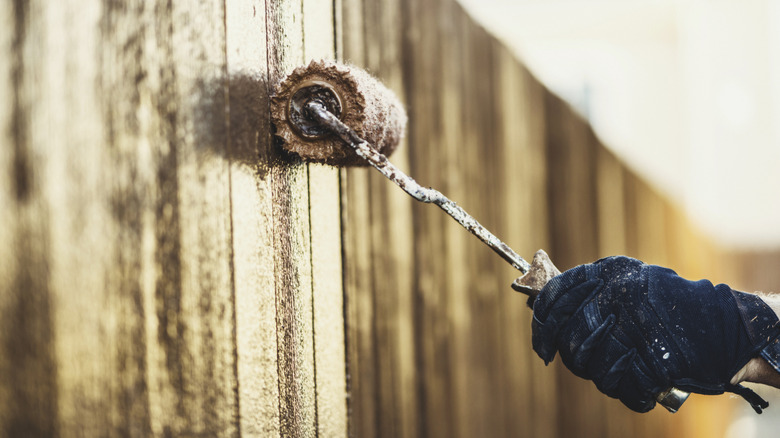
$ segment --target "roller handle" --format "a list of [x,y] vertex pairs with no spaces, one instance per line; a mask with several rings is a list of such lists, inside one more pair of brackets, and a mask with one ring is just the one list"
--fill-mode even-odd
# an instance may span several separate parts
[[305,108],[309,116],[328,128],[348,145],[353,148],[356,154],[415,199],[424,203],[432,203],[438,206],[515,268],[525,274],[530,268],[530,264],[507,245],[494,235],[454,202],[435,189],[423,187],[412,178],[396,167],[382,154],[374,148],[334,115],[318,100],[314,99],[305,104]]
[[[554,277],[561,273],[554,265],[544,250],[537,251],[531,265],[508,246],[485,228],[464,210],[438,191],[420,186],[416,181],[396,167],[382,154],[377,151],[367,142],[359,137],[353,130],[339,120],[337,116],[329,112],[323,104],[314,99],[305,104],[305,111],[307,115],[329,129],[355,150],[357,154],[410,195],[419,201],[426,203],[433,203],[439,206],[461,225],[477,237],[523,274],[512,283],[512,289],[529,295],[528,304],[531,309],[536,298],[544,286]],[[690,393],[671,387],[657,395],[656,399],[658,403],[674,414],[688,398]]]

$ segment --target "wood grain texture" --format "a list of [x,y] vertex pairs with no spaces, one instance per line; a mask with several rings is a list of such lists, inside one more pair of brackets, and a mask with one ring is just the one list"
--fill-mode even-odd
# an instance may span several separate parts
[[[274,251],[276,299],[281,436],[313,436],[316,432],[316,410],[313,325],[311,253],[311,243],[309,211],[308,174],[306,165],[293,157],[284,156],[277,150],[272,158],[271,174],[272,182],[274,230]],[[303,63],[303,10],[301,1],[271,2],[266,4],[268,47],[269,84],[274,85],[295,67]]]
[[[347,404],[344,338],[344,303],[341,255],[340,184],[338,168],[316,164],[308,164],[309,211],[311,236],[312,291],[315,380],[316,390],[317,435],[323,437],[345,436],[347,428]],[[303,5],[304,21],[304,57],[307,61],[311,59],[333,59],[335,50],[334,19],[334,3],[329,1],[306,0]]]
[[[236,435],[235,373],[233,363],[232,298],[228,188],[223,146],[214,134],[224,128],[225,118],[212,119],[213,79],[221,76],[224,68],[224,36],[221,8],[192,2],[179,8],[146,8],[138,2],[104,8],[94,2],[45,4],[19,2],[18,55],[18,78],[31,85],[14,87],[20,103],[16,109],[17,145],[24,193],[38,210],[28,221],[17,215],[24,228],[39,233],[32,248],[20,254],[25,273],[4,297],[23,296],[43,301],[17,316],[36,325],[28,329],[22,323],[4,333],[36,336],[25,343],[35,355],[7,353],[21,360],[45,353],[49,356],[35,358],[38,385],[16,378],[11,387],[41,390],[48,410],[26,408],[3,424],[12,435],[96,435],[201,434],[207,431]],[[15,365],[15,372],[31,373],[33,367]],[[31,422],[24,417],[32,414],[46,416]],[[190,34],[195,27],[204,39],[193,38]],[[40,373],[46,366],[55,381]],[[41,339],[44,327],[50,341]]]
[[[341,169],[342,217],[342,244],[345,257],[343,261],[344,303],[348,408],[348,434],[352,437],[372,437],[377,435],[377,424],[379,412],[377,407],[376,372],[378,365],[374,352],[375,336],[373,294],[374,283],[372,273],[371,244],[370,187],[368,181],[372,175],[364,169]],[[340,12],[337,31],[338,57],[357,66],[365,66],[365,38],[363,32],[365,24],[362,0],[343,0],[338,4]]]
[[[548,193],[552,231],[550,254],[559,269],[568,269],[586,261],[596,260],[598,254],[598,236],[596,202],[596,178],[595,169],[597,144],[591,129],[583,119],[577,115],[569,105],[556,96],[548,93],[545,103],[547,126]],[[559,403],[561,414],[559,426],[561,434],[566,436],[586,430],[595,437],[607,434],[603,398],[593,399],[587,389],[592,388],[591,384],[575,377],[561,365],[557,369],[559,379],[557,385],[559,401],[566,399],[567,403]]]
[[[372,223],[369,236],[372,247],[371,264],[373,279],[373,308],[384,310],[374,316],[375,337],[377,406],[376,428],[379,436],[395,437],[412,436],[417,425],[416,368],[414,345],[413,254],[412,218],[411,213],[412,199],[372,171],[367,182],[371,191],[368,206]],[[370,26],[365,27],[365,67],[403,98],[403,65],[397,62],[401,54],[403,29],[401,2],[397,1],[364,2],[363,17]],[[409,146],[404,141],[392,157],[394,163],[408,169]],[[350,176],[362,171],[355,169]]]
[[[452,285],[446,266],[448,241],[444,238],[448,219],[437,211],[424,205],[413,205],[413,213],[416,304],[415,313],[417,346],[416,350],[420,387],[418,392],[421,413],[420,432],[422,436],[438,437],[453,436],[458,423],[467,419],[455,419],[453,407],[455,393],[458,389],[454,383],[451,365],[454,361],[452,346],[454,330],[448,309],[448,286]],[[448,157],[445,152],[443,134],[445,130],[443,118],[447,117],[443,101],[444,87],[450,85],[442,82],[443,68],[442,40],[446,37],[439,21],[449,18],[442,9],[445,1],[405,2],[404,20],[407,25],[407,38],[404,42],[405,58],[408,62],[405,85],[406,100],[411,112],[409,134],[410,171],[420,180],[447,193],[450,188],[445,178],[446,161]],[[451,114],[458,108],[449,108]]]
[[[497,118],[501,154],[498,158],[502,166],[498,170],[501,176],[500,185],[506,187],[524,187],[526,190],[503,190],[503,213],[500,232],[521,254],[530,254],[541,248],[548,248],[547,220],[548,208],[543,194],[546,183],[544,145],[544,114],[538,110],[543,98],[542,89],[534,77],[508,52],[500,50],[497,69],[499,74],[495,91],[502,117]],[[505,381],[510,390],[503,391],[507,408],[514,411],[507,414],[505,434],[516,433],[520,436],[551,437],[556,435],[555,379],[527,346],[531,336],[530,327],[531,314],[523,302],[508,294],[502,294],[500,315],[502,322],[501,334],[503,338],[502,360],[507,368]],[[510,266],[504,266],[498,278],[510,278],[516,274]],[[498,289],[505,284],[497,284]]]
[[235,284],[236,350],[240,428],[242,437],[274,437],[280,434],[280,398],[277,339],[276,279],[274,250],[273,183],[270,172],[274,155],[269,110],[266,17],[265,2],[248,0],[226,2],[226,48],[229,118],[228,145],[230,153],[230,174],[233,240],[233,275]]
[[[318,178],[322,217],[316,228],[310,225],[308,168],[274,150],[268,116],[269,71],[276,78],[303,60],[303,36],[287,24],[301,21],[301,4],[271,4],[269,19],[263,2],[239,1],[220,3],[195,1],[170,2],[14,2],[2,7],[2,96],[3,144],[3,196],[3,242],[15,250],[5,252],[0,310],[4,326],[0,427],[6,436],[226,436],[313,435],[317,429],[314,377],[314,291],[322,289],[325,326],[320,344],[324,385],[343,389],[322,388],[324,436],[337,436],[345,430],[342,338],[339,312],[333,325],[331,297],[341,297],[340,282],[322,281],[312,290],[312,265],[324,272],[339,272],[338,178],[333,170]],[[310,37],[332,36],[332,19],[326,15]]]

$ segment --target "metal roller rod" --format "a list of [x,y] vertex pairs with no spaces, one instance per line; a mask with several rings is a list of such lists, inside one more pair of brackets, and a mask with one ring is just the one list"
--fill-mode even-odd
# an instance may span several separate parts
[[336,116],[329,112],[323,104],[314,99],[306,103],[305,108],[307,115],[327,127],[335,134],[355,150],[358,155],[389,179],[418,201],[436,204],[460,224],[492,249],[515,268],[524,274],[530,270],[531,265],[454,202],[435,189],[423,187],[412,178],[393,165],[385,156],[377,151],[367,142],[361,138],[350,128],[339,120]]
[[[461,225],[490,247],[505,260],[525,275],[532,269],[531,265],[484,227],[464,210],[437,190],[420,186],[415,180],[397,168],[382,154],[377,151],[366,141],[361,138],[351,129],[326,109],[324,105],[313,98],[304,105],[305,115],[326,127],[354,149],[358,156],[365,160],[385,176],[418,201],[436,204],[446,212]],[[682,391],[674,387],[670,387],[656,396],[657,402],[673,413],[677,411],[689,396],[688,392]],[[556,268],[552,266],[556,273]]]

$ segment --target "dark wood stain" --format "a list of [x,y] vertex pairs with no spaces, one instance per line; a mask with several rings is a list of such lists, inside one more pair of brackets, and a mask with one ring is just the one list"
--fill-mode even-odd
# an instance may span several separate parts
[[51,314],[51,298],[47,273],[48,259],[46,251],[47,241],[46,230],[41,225],[39,215],[46,212],[39,211],[19,211],[20,217],[28,219],[16,229],[17,240],[14,249],[19,261],[19,268],[5,293],[8,300],[2,316],[2,342],[7,369],[3,370],[2,380],[10,392],[7,402],[8,421],[4,424],[5,436],[58,436],[56,358],[54,350]]
[[13,55],[11,73],[13,107],[11,125],[11,136],[13,140],[14,150],[11,172],[13,176],[12,180],[15,187],[15,193],[18,200],[24,201],[27,197],[31,188],[33,174],[29,164],[28,150],[23,146],[27,144],[28,128],[28,108],[25,100],[26,96],[24,92],[25,77],[30,71],[25,70],[24,47],[27,36],[29,5],[26,0],[13,0],[13,18],[12,51]]
[[58,436],[58,401],[57,362],[55,353],[52,314],[52,297],[49,274],[50,256],[48,252],[50,237],[46,223],[49,217],[33,168],[29,113],[31,106],[30,90],[34,88],[33,78],[34,68],[23,55],[26,46],[30,45],[34,36],[29,33],[29,5],[24,1],[13,1],[13,11],[11,75],[11,116],[10,137],[12,144],[11,168],[7,170],[14,188],[15,199],[3,207],[13,212],[17,222],[7,225],[13,227],[13,242],[10,248],[16,260],[16,270],[3,283],[1,292],[4,297],[0,318],[0,341],[5,359],[0,374],[0,384],[4,386],[7,399],[3,400],[6,419],[0,426],[4,436]]
[[[144,322],[147,316],[143,301],[143,291],[140,277],[142,270],[142,242],[144,228],[142,214],[146,200],[141,189],[142,183],[134,153],[124,148],[119,142],[120,132],[139,136],[139,126],[136,115],[140,105],[140,89],[146,86],[146,65],[137,61],[143,57],[144,33],[146,26],[127,26],[127,23],[140,23],[143,4],[126,5],[122,8],[114,3],[105,9],[101,22],[101,31],[105,39],[112,42],[101,55],[101,63],[118,63],[126,76],[119,78],[103,76],[102,89],[113,91],[104,94],[108,99],[103,104],[107,140],[106,145],[111,162],[116,164],[115,170],[128,176],[128,184],[111,187],[110,199],[112,216],[119,230],[113,263],[116,267],[115,276],[125,280],[115,283],[108,278],[106,283],[114,285],[118,319],[117,338],[115,342],[117,375],[127,376],[111,399],[117,411],[126,413],[112,426],[119,436],[138,436],[151,433],[147,363],[146,328]],[[134,77],[135,87],[121,87],[126,77]],[[129,35],[117,34],[116,29],[135,29]],[[120,97],[123,105],[112,105],[111,99]]]

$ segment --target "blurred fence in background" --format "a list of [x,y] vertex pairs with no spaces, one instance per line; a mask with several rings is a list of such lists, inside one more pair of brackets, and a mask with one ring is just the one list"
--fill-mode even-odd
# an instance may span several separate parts
[[[708,278],[748,290],[780,287],[778,280],[766,281],[777,269],[745,269],[747,257],[726,254],[693,229],[681,212],[636,175],[603,146],[585,121],[567,104],[544,88],[504,46],[472,21],[454,1],[342,1],[340,34],[342,58],[368,68],[404,97],[410,116],[408,144],[392,158],[424,185],[435,186],[464,207],[526,258],[544,247],[562,270],[608,255],[624,254],[673,268],[688,278]],[[674,416],[660,408],[642,416],[599,394],[593,385],[575,378],[559,364],[546,368],[530,349],[530,314],[522,297],[509,292],[508,286],[516,274],[489,250],[434,207],[418,205],[380,176],[361,169],[344,171],[344,242],[351,425],[353,436],[463,436],[596,437],[722,436],[731,421],[732,398],[695,396]]]

